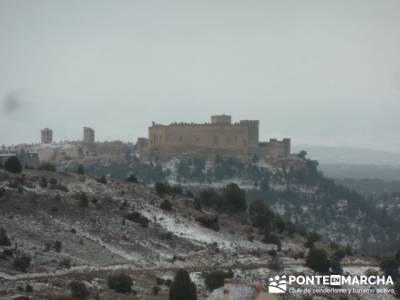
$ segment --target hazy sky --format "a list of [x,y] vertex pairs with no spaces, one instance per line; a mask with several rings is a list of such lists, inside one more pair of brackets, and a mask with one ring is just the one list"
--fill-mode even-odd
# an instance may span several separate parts
[[56,140],[81,138],[83,125],[94,127],[99,140],[116,139],[135,141],[138,136],[147,136],[147,127],[154,121],[165,123],[176,121],[208,121],[211,114],[231,114],[234,119],[260,119],[260,139],[292,137],[294,142],[354,146],[400,151],[400,0],[309,0],[213,1],[198,0],[166,1],[34,0],[0,0],[0,144],[39,141],[39,129],[51,126]]

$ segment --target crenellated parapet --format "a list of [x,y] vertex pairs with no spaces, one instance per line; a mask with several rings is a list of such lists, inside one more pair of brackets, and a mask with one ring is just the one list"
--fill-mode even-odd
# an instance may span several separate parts
[[211,117],[211,122],[200,123],[176,122],[165,125],[153,122],[149,129],[148,140],[138,140],[137,148],[149,152],[156,152],[161,155],[168,153],[197,152],[228,153],[243,156],[259,155],[267,157],[281,157],[290,155],[290,139],[285,139],[281,141],[271,139],[269,142],[259,143],[259,120],[243,120],[233,123],[230,115],[215,115]]

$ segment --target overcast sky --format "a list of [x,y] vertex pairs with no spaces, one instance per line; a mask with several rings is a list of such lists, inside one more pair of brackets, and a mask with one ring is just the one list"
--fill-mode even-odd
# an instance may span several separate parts
[[83,126],[93,127],[99,140],[117,139],[134,142],[138,136],[146,136],[151,121],[166,123],[177,121],[207,122],[211,114],[231,114],[234,119],[260,119],[260,139],[292,137],[294,142],[343,146],[356,146],[400,152],[400,0],[359,0],[225,1],[211,0],[183,1],[49,0],[0,0],[0,144],[39,141],[39,130],[44,127],[53,128],[55,140],[81,139]]

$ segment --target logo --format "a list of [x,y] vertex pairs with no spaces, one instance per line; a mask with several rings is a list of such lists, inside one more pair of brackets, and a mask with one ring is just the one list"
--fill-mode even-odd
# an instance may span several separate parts
[[342,276],[340,275],[331,275],[330,278],[330,285],[335,286],[340,286],[342,283]]
[[287,286],[286,275],[278,276],[277,274],[277,276],[269,278],[268,291],[270,293],[286,293],[287,290]]
[[[308,287],[303,288],[300,286],[318,286],[314,287],[315,293],[326,292],[336,292],[341,291],[351,293],[351,292],[356,293],[359,289],[362,293],[366,292],[359,288],[350,288],[355,285],[364,286],[371,286],[375,285],[379,286],[384,285],[393,285],[393,279],[389,276],[362,276],[340,275],[312,275],[314,276],[300,275],[296,276],[290,275],[277,275],[269,278],[268,287],[268,292],[274,294],[282,294],[287,292],[292,293],[311,293],[312,290]],[[386,293],[390,290],[381,288],[382,293]],[[340,287],[345,287],[341,289]]]

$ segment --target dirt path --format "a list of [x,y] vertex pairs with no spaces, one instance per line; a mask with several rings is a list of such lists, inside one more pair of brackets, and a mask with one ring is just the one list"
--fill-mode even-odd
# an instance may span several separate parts
[[[183,267],[179,266],[149,267],[140,267],[127,263],[125,264],[120,264],[101,266],[76,266],[69,269],[60,270],[52,272],[31,273],[27,273],[12,275],[0,272],[0,283],[4,281],[32,280],[35,279],[45,279],[69,277],[81,276],[92,277],[96,277],[109,274],[115,271],[124,270],[133,273],[173,272]],[[222,266],[218,266],[217,269],[226,270],[233,269],[248,270],[252,270],[260,268],[268,268],[268,263],[259,263],[257,264],[239,264]],[[215,267],[209,266],[200,266],[196,267],[190,266],[183,266],[188,272],[206,272],[215,269]],[[304,266],[304,262],[292,262],[289,264],[284,264],[284,269],[296,267]],[[353,267],[367,267],[364,265],[350,265]]]
[[[60,270],[52,272],[30,273],[26,273],[14,275],[5,274],[0,272],[0,282],[5,281],[25,280],[57,278],[81,275],[89,276],[96,275],[96,276],[120,270],[125,270],[132,273],[167,272],[176,271],[182,267],[178,266],[174,266],[139,268],[137,266],[130,264],[116,264],[118,265],[96,266],[81,266],[71,267],[70,269]],[[238,264],[227,266],[218,266],[218,269],[232,269],[249,270],[261,268],[267,268],[267,263],[263,264]],[[215,269],[215,267],[207,266],[194,267],[188,266],[183,268],[190,272],[203,272]],[[289,266],[300,266],[303,264],[299,263],[297,264],[292,264]]]

